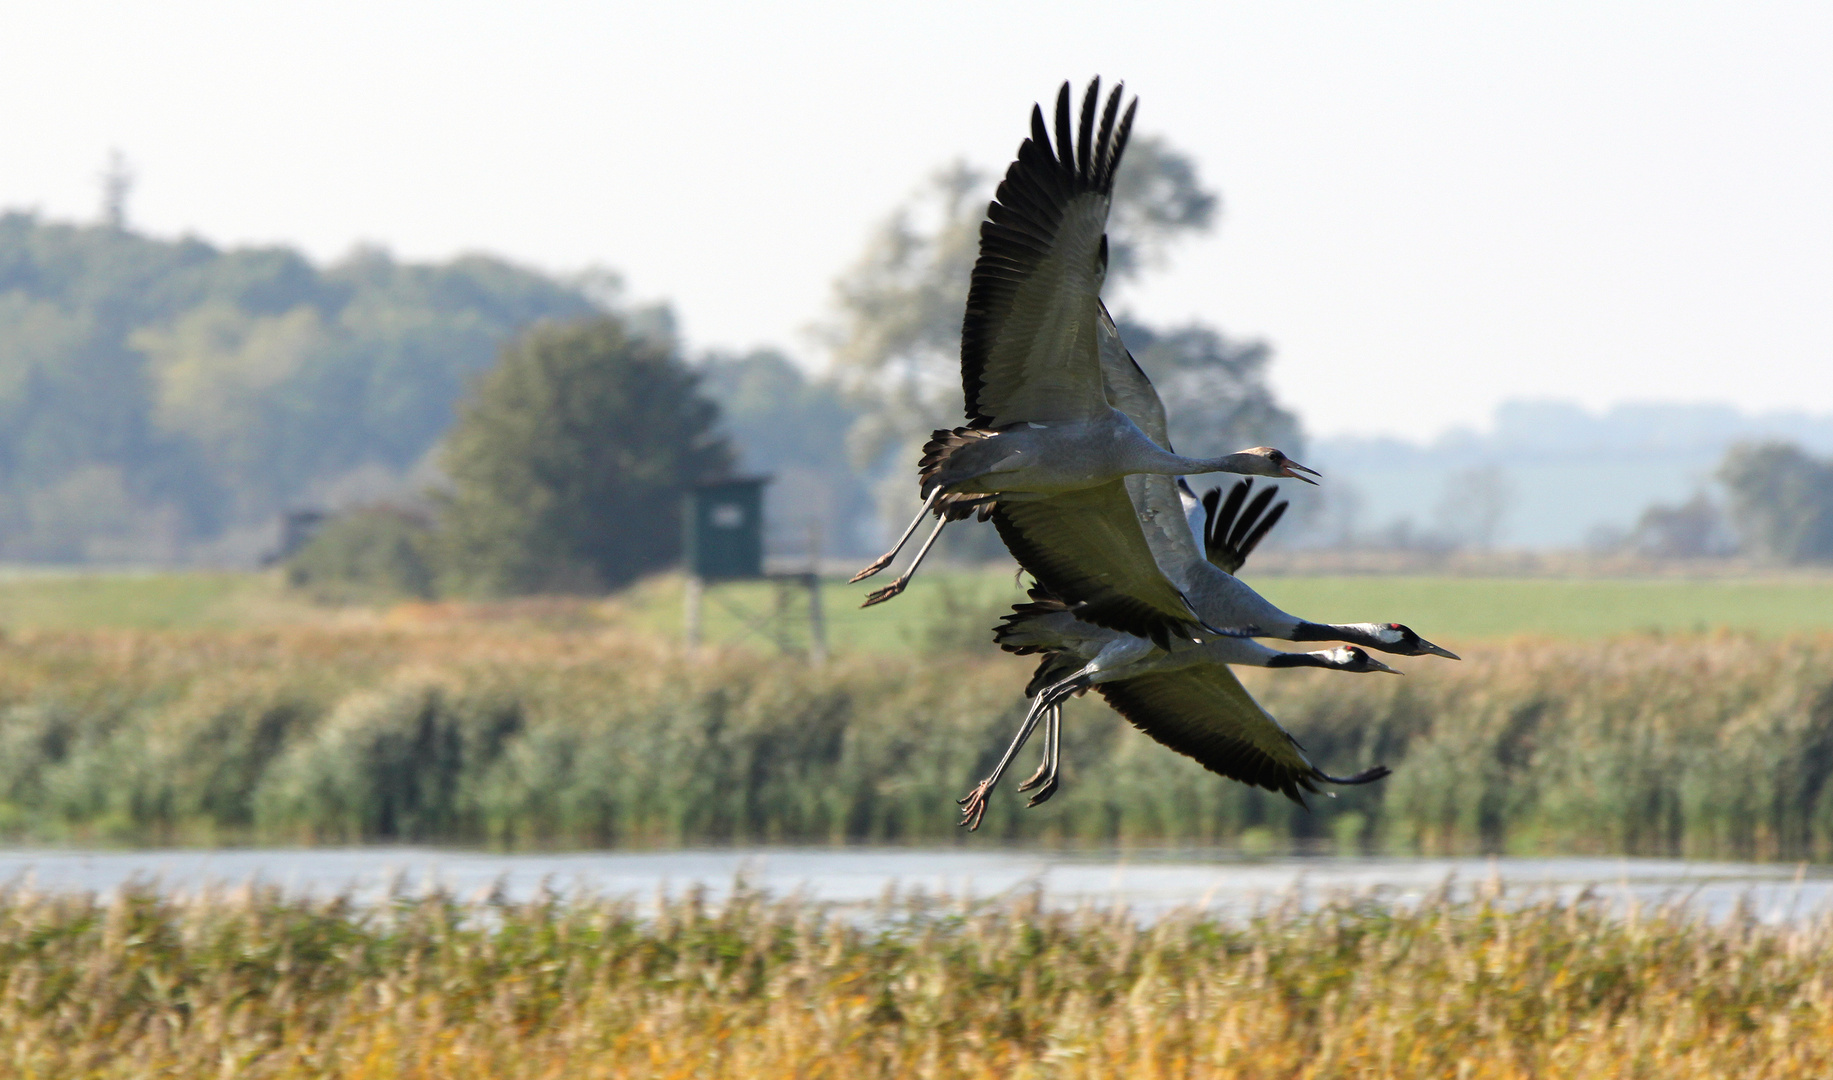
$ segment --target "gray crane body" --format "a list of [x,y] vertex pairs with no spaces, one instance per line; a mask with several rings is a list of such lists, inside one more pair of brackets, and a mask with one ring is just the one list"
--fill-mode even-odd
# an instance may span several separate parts
[[1070,611],[1061,611],[1029,617],[1003,630],[999,641],[1006,647],[1027,647],[1066,654],[1086,661],[1071,677],[1085,677],[1089,686],[1156,673],[1166,673],[1194,666],[1219,664],[1259,667],[1317,667],[1358,672],[1392,670],[1356,650],[1347,648],[1298,654],[1275,649],[1246,638],[1216,637],[1197,642],[1181,639],[1171,640],[1169,649],[1161,649],[1149,640],[1080,621]]
[[1129,476],[1124,483],[1139,518],[1148,547],[1160,570],[1187,599],[1198,616],[1209,626],[1249,629],[1255,636],[1294,641],[1341,641],[1379,651],[1404,655],[1430,654],[1456,659],[1456,655],[1423,639],[1407,627],[1394,623],[1331,624],[1311,622],[1284,612],[1236,576],[1211,562],[1192,531],[1175,478],[1160,476]]
[[929,478],[921,493],[926,497],[938,488],[946,494],[986,494],[1009,498],[1040,497],[1093,487],[1123,476],[1148,474],[1169,477],[1216,472],[1285,477],[1293,464],[1276,450],[1256,448],[1214,458],[1190,458],[1161,448],[1126,414],[1110,407],[1103,416],[1092,419],[1014,424],[981,439],[962,443]]

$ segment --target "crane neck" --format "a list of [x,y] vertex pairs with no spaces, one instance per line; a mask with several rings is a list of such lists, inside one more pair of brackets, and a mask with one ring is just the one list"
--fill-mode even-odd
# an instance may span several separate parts
[[1290,640],[1303,642],[1316,641],[1337,641],[1390,652],[1403,641],[1404,635],[1388,624],[1378,623],[1338,624],[1324,624],[1302,621],[1294,628]]
[[1341,670],[1350,666],[1353,660],[1344,649],[1312,652],[1277,653],[1266,661],[1265,666],[1271,668],[1284,668],[1311,667]]
[[1223,472],[1244,475],[1278,476],[1278,472],[1264,455],[1244,452],[1238,452],[1213,458],[1185,458],[1192,466],[1185,471],[1192,473],[1204,473]]
[[1265,666],[1269,668],[1283,668],[1314,667],[1327,668],[1336,666],[1332,661],[1328,652],[1293,652],[1291,653],[1279,653],[1267,659]]

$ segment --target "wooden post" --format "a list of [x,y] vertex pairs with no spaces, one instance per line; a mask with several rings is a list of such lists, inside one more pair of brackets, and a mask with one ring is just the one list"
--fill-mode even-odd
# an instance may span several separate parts
[[702,606],[704,583],[698,575],[690,573],[686,576],[684,595],[684,617],[686,646],[690,654],[698,648],[702,639]]
[[812,572],[804,577],[808,592],[810,642],[809,655],[811,664],[818,667],[824,664],[827,658],[827,646],[821,592],[821,580],[818,572]]
[[827,659],[827,646],[820,580],[822,537],[822,527],[820,518],[809,521],[808,549],[809,571],[804,580],[808,593],[808,613],[810,640],[809,659],[812,666],[823,666]]
[[795,582],[784,576],[778,575],[773,577],[774,589],[774,611],[771,623],[771,635],[775,640],[780,653],[787,654],[793,650],[793,638],[790,619],[791,603]]

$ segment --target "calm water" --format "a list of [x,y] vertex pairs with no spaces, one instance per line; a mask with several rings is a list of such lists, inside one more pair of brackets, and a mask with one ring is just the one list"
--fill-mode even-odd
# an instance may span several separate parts
[[1341,894],[1375,895],[1406,904],[1447,885],[1463,893],[1496,878],[1514,895],[1574,897],[1588,888],[1613,901],[1682,901],[1703,915],[1720,918],[1745,900],[1765,922],[1833,914],[1833,868],[1625,858],[1526,858],[1470,859],[1299,857],[1248,860],[1195,853],[1056,853],[1021,849],[777,848],[554,854],[505,854],[429,848],[369,847],[341,849],[256,849],[116,851],[0,850],[0,881],[37,890],[109,892],[135,880],[173,893],[265,882],[293,893],[323,896],[346,892],[365,900],[440,887],[462,898],[479,897],[500,886],[511,898],[529,898],[543,888],[652,900],[700,886],[715,900],[729,893],[740,876],[776,895],[797,893],[828,904],[857,905],[875,902],[888,890],[985,899],[1039,888],[1051,906],[1124,906],[1146,918],[1175,907],[1200,906],[1226,914],[1244,914],[1295,894],[1310,904]]

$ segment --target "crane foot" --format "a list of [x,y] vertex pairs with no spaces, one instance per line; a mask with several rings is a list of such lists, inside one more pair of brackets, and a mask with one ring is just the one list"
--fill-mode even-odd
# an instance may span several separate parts
[[1042,787],[1027,803],[1027,808],[1035,807],[1051,798],[1059,788],[1058,775],[1052,774]]
[[864,568],[848,580],[848,584],[856,583],[877,574],[889,566],[894,558],[894,553],[888,553]]
[[885,602],[901,594],[905,589],[909,581],[909,577],[903,577],[886,586],[869,593],[861,607],[866,608]]
[[962,805],[963,819],[959,824],[973,831],[977,831],[985,814],[992,785],[990,781],[983,781],[968,794],[957,802]]

